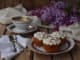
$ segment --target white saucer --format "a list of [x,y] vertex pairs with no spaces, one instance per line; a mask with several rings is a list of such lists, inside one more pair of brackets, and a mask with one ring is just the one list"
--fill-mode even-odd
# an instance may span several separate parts
[[73,50],[72,49],[75,45],[75,44],[74,40],[70,39],[68,39],[68,42],[62,46],[61,45],[60,51],[53,53],[46,53],[46,52],[43,47],[37,47],[36,45],[32,45],[32,42],[29,47],[30,47],[31,50],[35,52],[40,54],[51,55],[55,55],[65,53],[71,51],[69,50]]
[[54,29],[56,27],[53,25],[46,25],[40,24],[42,25],[38,25],[38,26],[43,28]]
[[33,25],[30,25],[34,28],[29,30],[25,29],[27,30],[17,28],[14,24],[12,24],[7,27],[8,31],[15,33],[21,33],[19,34],[29,33],[33,32],[37,30],[37,26]]

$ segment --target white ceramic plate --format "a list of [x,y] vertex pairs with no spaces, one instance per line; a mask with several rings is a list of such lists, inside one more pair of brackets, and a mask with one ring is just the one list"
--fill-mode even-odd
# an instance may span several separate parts
[[7,27],[7,28],[9,32],[18,33],[22,34],[29,33],[33,32],[37,30],[37,26],[33,25],[30,25],[34,28],[32,29],[28,29],[30,30],[26,29],[27,30],[17,28],[16,27],[14,24],[12,24]]
[[62,46],[61,45],[60,51],[53,53],[46,53],[46,52],[43,47],[37,47],[36,45],[32,45],[32,42],[29,47],[30,47],[31,50],[35,52],[40,54],[51,55],[55,55],[65,53],[71,51],[69,50],[73,50],[72,49],[75,45],[75,44],[74,40],[70,39],[68,39],[68,42]]

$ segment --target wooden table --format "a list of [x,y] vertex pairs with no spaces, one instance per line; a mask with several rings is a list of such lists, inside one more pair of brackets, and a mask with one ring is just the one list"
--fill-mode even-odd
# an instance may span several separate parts
[[[80,60],[80,43],[78,42],[76,42],[76,44],[75,48],[71,51],[67,53],[54,56],[55,55],[48,55],[50,56],[42,55],[35,53],[28,49],[24,49],[24,51],[22,52],[13,59],[14,60]],[[1,35],[8,34],[9,34],[9,33],[6,28],[6,25],[0,24],[0,33]],[[41,28],[43,29],[39,28],[38,30],[43,31],[50,32],[52,30],[45,29]],[[30,33],[29,35],[25,35],[27,36],[30,36],[31,37]]]

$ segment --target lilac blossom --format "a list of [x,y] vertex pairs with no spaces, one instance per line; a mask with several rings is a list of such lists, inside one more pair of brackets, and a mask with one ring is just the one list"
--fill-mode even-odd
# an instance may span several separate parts
[[65,6],[64,2],[60,1],[56,3],[55,3],[54,7],[60,9],[66,8],[65,7]]
[[[74,23],[77,22],[78,18],[77,20],[77,16],[75,16],[71,15],[71,12],[70,15],[72,16],[67,16],[67,13],[62,9],[65,8],[65,3],[60,1],[55,3],[56,2],[50,1],[52,2],[48,5],[41,8],[35,9],[37,10],[32,10],[31,13],[32,11],[31,15],[35,15],[39,17],[40,19],[41,17],[41,21],[47,22],[53,24],[55,24],[57,26],[65,25],[69,25]],[[73,9],[74,13],[76,10],[74,7]]]

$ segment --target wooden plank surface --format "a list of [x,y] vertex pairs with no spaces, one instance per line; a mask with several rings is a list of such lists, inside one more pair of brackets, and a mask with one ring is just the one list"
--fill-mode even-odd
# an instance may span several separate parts
[[80,42],[79,42],[77,43],[76,44],[76,45],[73,51],[72,52],[72,56],[73,60],[80,60]]
[[26,48],[25,50],[24,48],[24,51],[15,57],[13,60],[31,60],[31,55],[30,50]]
[[43,55],[36,53],[34,53],[34,59],[32,60],[51,60],[51,56],[49,55]]
[[33,51],[29,50],[27,51],[26,52],[26,60],[33,60]]
[[23,52],[16,56],[13,60],[26,60],[26,51],[23,51]]
[[53,60],[72,60],[72,58],[70,54],[71,53],[64,53],[66,54],[62,54],[54,56],[53,55]]
[[4,34],[6,29],[6,25],[0,24],[0,35],[3,35]]

